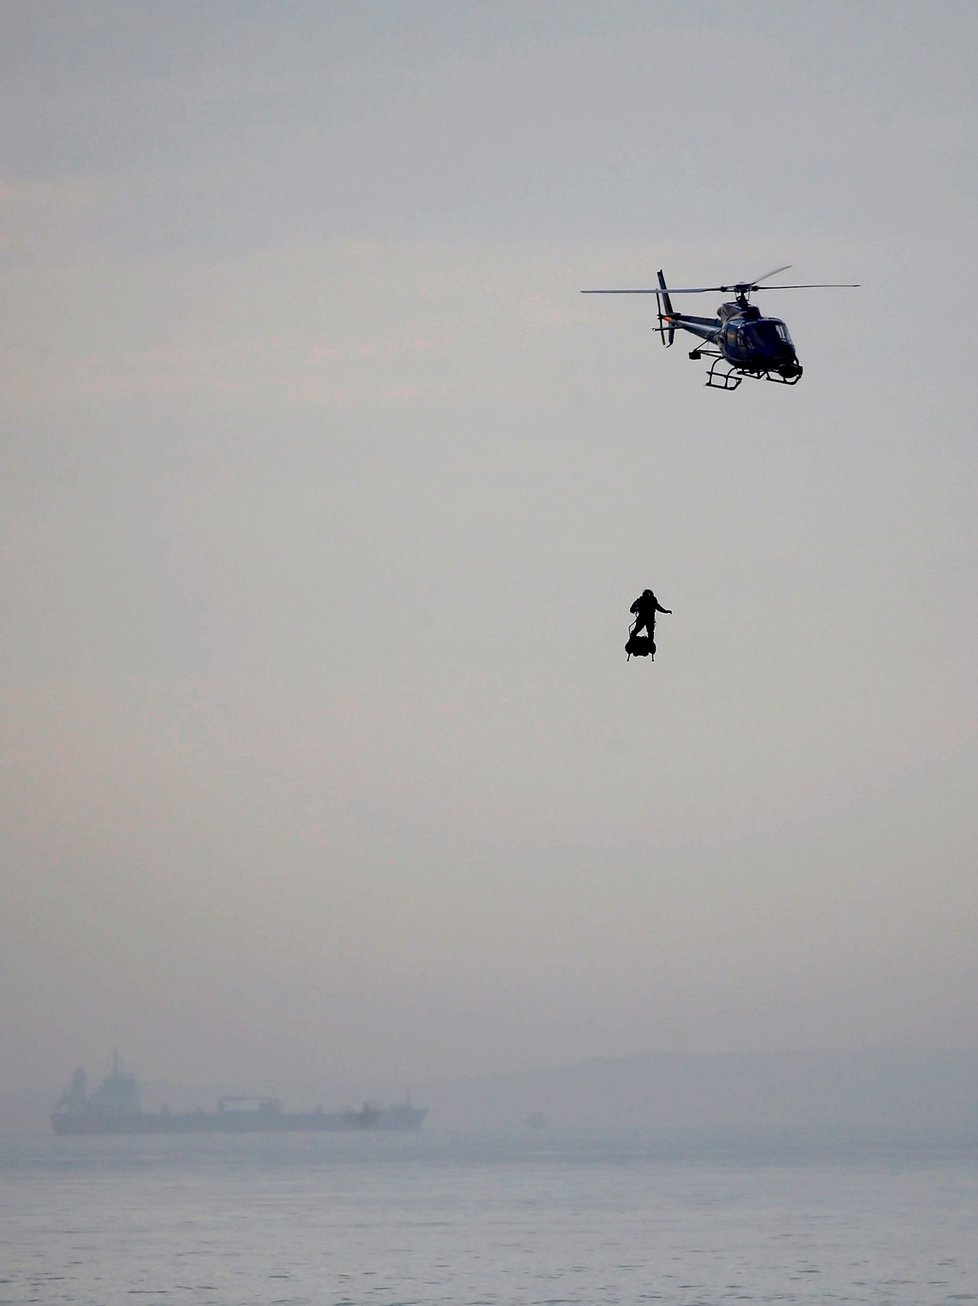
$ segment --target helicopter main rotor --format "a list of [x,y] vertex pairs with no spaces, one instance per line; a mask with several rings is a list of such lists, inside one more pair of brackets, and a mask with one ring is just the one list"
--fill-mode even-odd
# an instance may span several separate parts
[[[730,293],[735,295],[738,303],[745,307],[752,292],[762,290],[778,290],[810,288],[856,288],[859,283],[809,283],[786,285],[765,286],[760,283],[777,274],[789,269],[792,265],[784,265],[764,274],[752,281],[747,281],[726,285],[690,288],[667,287],[670,294]],[[580,293],[628,294],[663,294],[661,288],[608,290],[584,290]]]

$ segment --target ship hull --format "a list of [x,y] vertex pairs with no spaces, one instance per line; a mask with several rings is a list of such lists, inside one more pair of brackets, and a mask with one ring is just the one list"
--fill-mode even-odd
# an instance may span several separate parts
[[378,1128],[382,1114],[379,1110],[366,1109],[362,1111],[333,1113],[321,1112],[297,1113],[250,1111],[230,1111],[125,1115],[101,1112],[52,1114],[51,1123],[55,1134],[76,1136],[114,1135],[244,1133],[271,1132],[354,1132]]

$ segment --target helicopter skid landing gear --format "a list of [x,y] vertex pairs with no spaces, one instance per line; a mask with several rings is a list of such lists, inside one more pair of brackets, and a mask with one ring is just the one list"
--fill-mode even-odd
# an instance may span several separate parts
[[726,362],[719,357],[714,359],[709,370],[705,384],[709,388],[732,391],[738,388],[743,379],[743,374],[738,374],[737,369],[730,367],[728,371],[718,370],[718,365],[722,365]]

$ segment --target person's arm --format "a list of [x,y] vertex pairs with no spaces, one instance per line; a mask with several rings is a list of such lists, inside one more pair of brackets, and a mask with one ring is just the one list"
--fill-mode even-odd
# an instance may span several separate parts
[[663,607],[656,602],[656,610],[662,613],[672,615],[672,611]]
[[640,603],[640,599],[636,599],[632,604],[629,609],[630,613],[637,614]]

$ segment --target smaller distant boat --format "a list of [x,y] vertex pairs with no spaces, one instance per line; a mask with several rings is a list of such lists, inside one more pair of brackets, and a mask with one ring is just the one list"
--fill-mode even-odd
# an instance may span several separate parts
[[89,1093],[84,1069],[76,1069],[70,1086],[57,1103],[50,1117],[53,1131],[60,1135],[94,1135],[269,1132],[315,1132],[419,1129],[428,1109],[416,1108],[407,1102],[384,1108],[364,1104],[359,1110],[327,1112],[321,1106],[309,1112],[286,1113],[280,1101],[273,1097],[228,1095],[219,1099],[217,1111],[172,1112],[165,1106],[157,1113],[143,1112],[139,1085],[116,1052],[111,1072],[94,1092]]

